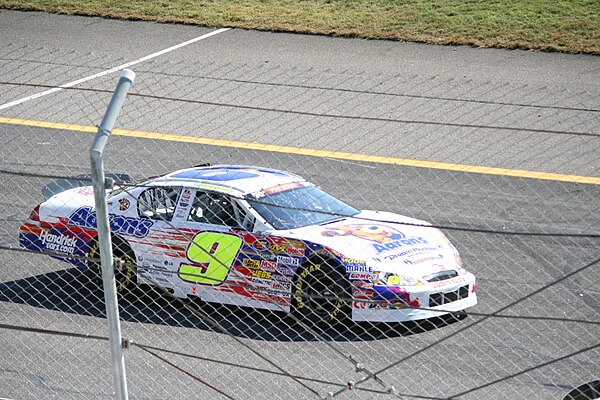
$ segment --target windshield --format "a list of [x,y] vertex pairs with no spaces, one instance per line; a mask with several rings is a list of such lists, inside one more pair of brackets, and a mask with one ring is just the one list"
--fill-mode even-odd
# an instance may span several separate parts
[[313,186],[308,186],[264,196],[257,200],[247,199],[253,208],[271,225],[278,230],[299,228],[311,225],[329,222],[345,217],[356,215],[359,211],[328,194]]

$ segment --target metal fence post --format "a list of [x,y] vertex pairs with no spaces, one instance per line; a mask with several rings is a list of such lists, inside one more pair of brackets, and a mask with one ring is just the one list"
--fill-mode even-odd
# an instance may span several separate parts
[[128,400],[125,369],[117,297],[113,256],[106,199],[106,182],[102,155],[103,151],[129,89],[135,77],[134,71],[122,70],[120,79],[90,148],[91,169],[95,200],[96,216],[105,302],[111,352],[112,367],[117,400]]

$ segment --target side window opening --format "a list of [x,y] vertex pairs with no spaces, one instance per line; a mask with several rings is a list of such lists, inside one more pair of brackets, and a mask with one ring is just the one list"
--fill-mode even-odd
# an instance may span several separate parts
[[234,204],[237,212],[236,217],[240,227],[247,231],[253,231],[255,220],[253,216],[242,207],[239,203],[235,202]]
[[236,219],[237,227],[241,228],[248,231],[252,231],[254,227],[254,219],[251,214],[247,212],[243,206],[237,201],[233,201],[234,208]]
[[153,187],[143,192],[138,199],[138,212],[141,218],[142,217],[159,220],[171,221],[173,217],[175,207],[177,203],[178,197],[181,191],[181,188],[166,187]]
[[190,221],[218,225],[223,225],[233,227],[243,227],[243,222],[246,218],[246,214],[242,208],[228,197],[220,194],[197,191],[188,219]]

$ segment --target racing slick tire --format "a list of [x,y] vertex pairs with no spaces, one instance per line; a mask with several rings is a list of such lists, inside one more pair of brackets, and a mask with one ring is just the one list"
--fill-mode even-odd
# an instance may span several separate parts
[[299,317],[304,322],[308,322],[310,326],[333,327],[343,323],[349,320],[351,310],[350,306],[351,296],[350,284],[344,273],[334,262],[319,260],[313,262],[309,261],[299,268],[293,287],[293,313]]
[[[115,278],[117,290],[117,294],[124,295],[131,293],[137,288],[137,276],[135,262],[135,254],[127,242],[119,237],[112,237],[113,251],[113,257],[115,260]],[[97,276],[100,286],[102,286],[102,273],[100,261],[100,250],[98,240],[94,239],[90,247],[88,255],[88,266]]]

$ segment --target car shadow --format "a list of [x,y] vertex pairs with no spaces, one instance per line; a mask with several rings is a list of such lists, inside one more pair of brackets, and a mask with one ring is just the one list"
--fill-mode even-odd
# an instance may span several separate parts
[[[367,341],[411,335],[441,328],[466,318],[466,313],[455,316],[446,316],[415,322],[386,324],[382,323],[359,323],[349,322],[328,327],[312,326],[308,327],[290,315],[266,310],[259,310],[236,306],[217,305],[194,300],[177,299],[146,286],[142,286],[119,297],[119,311],[121,320],[125,321],[177,327],[193,328],[233,335],[237,337],[268,341]],[[93,317],[106,318],[103,292],[98,278],[90,270],[71,268],[8,282],[0,283],[0,301],[27,305],[35,307]]]

